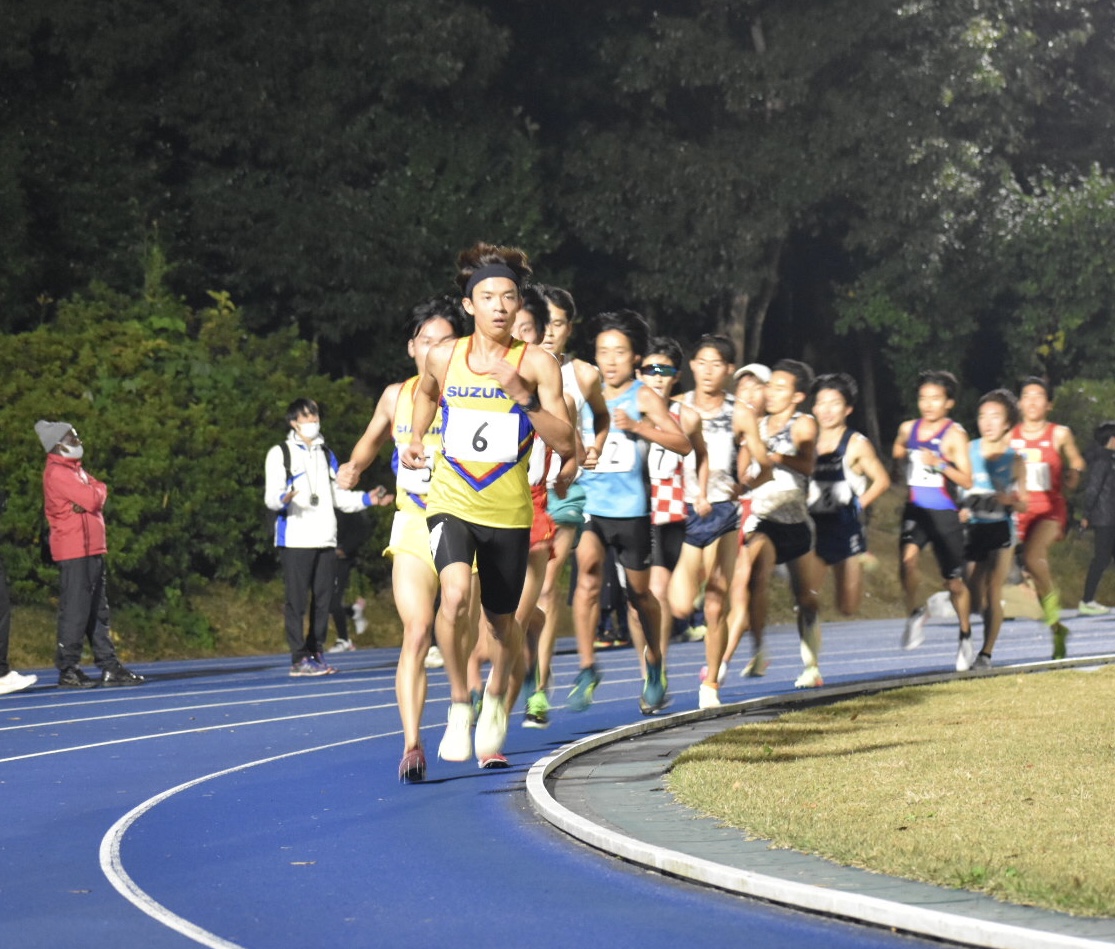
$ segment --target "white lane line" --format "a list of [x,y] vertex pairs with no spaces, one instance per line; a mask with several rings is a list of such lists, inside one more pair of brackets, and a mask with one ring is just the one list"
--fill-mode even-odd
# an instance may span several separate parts
[[310,718],[319,718],[324,716],[360,712],[376,711],[395,707],[395,702],[378,705],[364,706],[246,721],[232,721],[212,726],[207,726],[141,735],[42,751],[0,758],[0,764],[13,762],[67,753],[134,743],[151,740],[199,734],[255,726],[267,725]]
[[305,701],[311,699],[328,699],[340,696],[363,695],[378,692],[394,692],[392,687],[373,689],[356,689],[321,693],[268,697],[231,702],[220,702],[183,706],[169,706],[165,708],[122,712],[78,718],[48,721],[0,727],[1,732],[53,727],[119,719],[128,719],[157,715],[196,711],[217,708],[231,708],[241,706],[257,706],[269,703],[297,701]]
[[[84,699],[20,705],[4,705],[1,715],[7,716],[13,712],[30,712],[72,707],[85,707],[145,701],[163,701],[170,697],[177,699],[211,695],[221,695],[242,692],[256,693],[281,689],[297,691],[302,695],[331,694],[326,692],[314,693],[307,691],[305,681],[300,686],[293,683],[283,682],[274,684],[259,684],[231,687],[217,687],[178,692],[171,692],[128,687],[126,691],[121,688],[110,689],[111,697],[100,694],[100,688],[78,692]],[[349,683],[358,677],[349,674],[339,681]],[[35,693],[18,693],[22,699]],[[383,688],[393,688],[393,678]],[[322,677],[317,677],[319,685]]]
[[177,794],[208,781],[262,765],[309,753],[401,734],[401,730],[392,732],[354,738],[273,756],[242,764],[205,775],[164,791],[136,806],[113,824],[102,839],[99,851],[100,865],[103,873],[114,888],[127,900],[157,922],[202,945],[218,949],[243,949],[240,945],[208,931],[171,911],[144,891],[124,869],[121,854],[122,839],[132,825],[159,804]]

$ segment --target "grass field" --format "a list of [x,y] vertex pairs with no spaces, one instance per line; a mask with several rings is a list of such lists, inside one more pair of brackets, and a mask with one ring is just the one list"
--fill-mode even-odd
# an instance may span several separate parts
[[1006,900],[1084,915],[1115,916],[1115,710],[1115,666],[1098,669],[1003,676],[897,690],[785,715],[777,720],[734,728],[683,752],[668,778],[669,789],[685,804],[778,847],[812,853],[848,865],[945,886],[978,890]]

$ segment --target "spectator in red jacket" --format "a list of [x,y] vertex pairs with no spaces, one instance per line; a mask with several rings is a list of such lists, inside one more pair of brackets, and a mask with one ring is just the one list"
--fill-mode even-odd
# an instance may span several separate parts
[[43,480],[45,513],[50,530],[50,553],[59,567],[61,586],[59,608],[56,665],[59,670],[58,686],[62,688],[89,688],[98,684],[98,680],[87,675],[80,667],[84,641],[89,639],[95,664],[101,669],[100,686],[121,686],[142,684],[145,678],[125,668],[117,656],[109,634],[109,612],[105,583],[106,534],[103,509],[107,495],[106,485],[89,475],[82,466],[83,445],[74,428],[69,423],[39,420],[34,427],[47,454]]

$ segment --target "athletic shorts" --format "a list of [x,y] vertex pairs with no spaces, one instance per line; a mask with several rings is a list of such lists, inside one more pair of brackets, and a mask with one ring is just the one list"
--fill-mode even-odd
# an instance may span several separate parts
[[777,564],[787,563],[807,554],[814,546],[813,528],[810,522],[784,523],[752,518],[753,523],[749,525],[750,535],[763,534],[770,540],[775,551]]
[[536,486],[531,488],[533,508],[533,519],[530,531],[530,549],[534,550],[542,546],[551,546],[556,530],[555,522],[547,510],[547,489],[543,486]]
[[686,504],[687,515],[685,523],[685,544],[702,549],[710,546],[724,536],[736,531],[740,525],[740,512],[739,505],[733,501],[713,502],[710,513],[705,517],[699,516],[692,505]]
[[1057,540],[1063,539],[1068,524],[1068,512],[1066,499],[1061,495],[1038,492],[1032,492],[1029,497],[1028,510],[1015,514],[1019,543],[1024,543],[1033,524],[1042,520],[1050,520],[1055,522],[1061,527]]
[[590,515],[585,523],[585,530],[593,533],[598,536],[605,547],[611,547],[615,552],[617,560],[625,569],[639,571],[648,569],[651,564],[651,530],[649,515],[630,518],[612,518]]
[[499,528],[477,525],[446,513],[436,513],[427,518],[430,534],[430,547],[438,574],[454,563],[475,563],[479,579],[481,604],[488,612],[498,615],[513,614],[517,609],[525,580],[530,542],[530,528]]
[[943,579],[949,580],[963,577],[966,565],[964,531],[957,511],[928,509],[907,502],[903,512],[900,548],[912,544],[921,549],[928,544],[932,545]]
[[555,523],[555,529],[566,527],[572,527],[575,531],[573,546],[577,544],[584,529],[585,521],[583,510],[585,499],[584,489],[578,484],[570,484],[565,499],[559,498],[556,492],[552,489],[548,489],[547,502],[548,512]]
[[382,554],[394,559],[400,552],[413,555],[428,565],[431,571],[437,573],[430,547],[429,530],[424,512],[409,510],[396,510],[392,522],[389,544]]
[[553,489],[548,489],[547,500],[547,509],[554,522],[559,526],[574,526],[581,530],[584,524],[585,491],[581,485],[575,482],[568,487],[565,499],[560,498]]
[[826,565],[831,566],[867,551],[863,527],[857,509],[851,506],[845,506],[836,511],[815,514],[811,515],[814,522],[816,534],[816,552]]
[[686,537],[686,525],[684,519],[663,524],[651,524],[651,565],[655,567],[663,567],[672,572],[675,568],[680,557],[681,549]]
[[981,563],[998,550],[1010,548],[1013,544],[1013,534],[1009,520],[1005,519],[1000,521],[988,522],[970,522],[965,528],[965,557],[968,562]]

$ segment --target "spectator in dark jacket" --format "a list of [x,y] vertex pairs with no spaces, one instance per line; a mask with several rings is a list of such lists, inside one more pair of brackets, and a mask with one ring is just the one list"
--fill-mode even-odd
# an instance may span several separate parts
[[87,638],[92,648],[94,661],[102,672],[99,684],[103,686],[127,686],[144,683],[144,678],[125,668],[119,660],[109,634],[109,612],[105,583],[106,532],[103,511],[107,495],[107,486],[88,474],[82,467],[83,445],[74,428],[68,423],[39,420],[34,428],[48,454],[43,478],[45,514],[49,525],[51,554],[60,571],[61,586],[58,619],[56,665],[59,670],[58,686],[64,688],[89,688],[99,683],[87,675],[80,667],[84,642]]
[[1096,428],[1094,435],[1097,447],[1089,463],[1080,525],[1082,529],[1092,529],[1094,537],[1094,553],[1087,575],[1082,599],[1077,609],[1084,615],[1105,615],[1111,610],[1095,600],[1096,592],[1103,573],[1115,555],[1115,421],[1107,421]]

